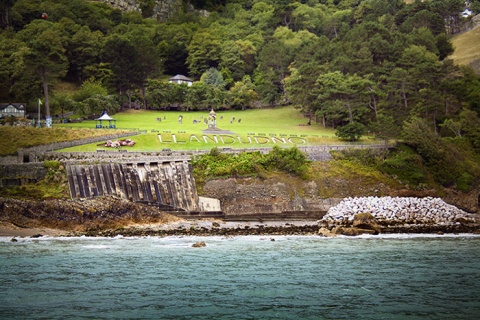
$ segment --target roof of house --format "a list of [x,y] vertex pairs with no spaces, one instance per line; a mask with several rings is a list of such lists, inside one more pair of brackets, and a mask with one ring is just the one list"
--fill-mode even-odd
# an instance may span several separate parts
[[18,110],[25,110],[25,108],[24,103],[0,103],[0,110],[3,110],[8,107],[11,106],[15,107]]
[[169,81],[175,81],[179,80],[184,81],[192,82],[194,81],[185,76],[177,74],[177,75],[169,79]]
[[98,118],[94,120],[115,120],[115,119],[110,117],[107,113],[108,112],[105,112]]

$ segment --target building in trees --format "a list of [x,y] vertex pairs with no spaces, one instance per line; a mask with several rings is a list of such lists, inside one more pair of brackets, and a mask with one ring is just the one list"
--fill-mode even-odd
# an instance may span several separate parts
[[25,104],[21,103],[7,103],[1,104],[0,102],[0,118],[10,116],[21,117],[25,117]]
[[186,83],[189,87],[190,86],[193,84],[193,80],[190,79],[185,76],[177,74],[177,75],[169,79],[169,83],[173,83],[180,84]]

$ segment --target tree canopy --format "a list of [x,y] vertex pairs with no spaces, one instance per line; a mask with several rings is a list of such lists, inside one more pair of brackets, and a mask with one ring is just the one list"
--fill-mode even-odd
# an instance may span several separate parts
[[[469,68],[455,65],[448,57],[454,50],[449,38],[469,24],[460,14],[466,4],[460,0],[439,0],[406,2],[401,0],[339,0],[283,1],[255,0],[190,1],[175,12],[169,13],[166,21],[151,19],[155,1],[139,1],[141,12],[123,12],[104,3],[80,0],[10,0],[1,2],[0,35],[0,101],[26,101],[32,107],[40,97],[45,103],[44,115],[50,115],[50,97],[55,113],[58,107],[96,113],[98,108],[85,108],[82,104],[88,99],[99,102],[97,94],[69,97],[56,90],[58,83],[71,83],[79,89],[84,82],[94,83],[105,89],[109,109],[126,105],[154,109],[174,107],[186,110],[237,109],[264,106],[292,105],[327,127],[338,128],[348,125],[358,129],[361,125],[371,132],[383,136],[399,135],[399,130],[385,131],[385,120],[397,129],[414,117],[423,119],[434,131],[456,135],[455,131],[445,129],[460,121],[460,114],[465,110],[480,113],[480,78]],[[192,78],[195,82],[194,86],[174,86],[165,82],[177,73]],[[471,1],[470,8],[477,14],[480,10],[480,1]]]

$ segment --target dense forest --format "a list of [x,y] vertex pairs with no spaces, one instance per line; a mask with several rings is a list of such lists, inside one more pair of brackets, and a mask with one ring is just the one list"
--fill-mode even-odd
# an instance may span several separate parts
[[[177,108],[181,110],[238,109],[291,105],[326,127],[334,128],[350,137],[358,137],[367,131],[381,138],[402,139],[406,144],[394,156],[381,163],[385,171],[420,187],[432,178],[444,186],[455,186],[466,191],[476,185],[480,177],[478,156],[480,149],[480,78],[470,67],[456,65],[448,58],[454,49],[450,41],[451,36],[463,30],[471,18],[459,15],[467,4],[462,0],[405,1],[401,0],[195,0],[181,0],[181,9],[171,13],[169,20],[161,22],[149,17],[154,1],[139,1],[142,11],[124,12],[97,1],[71,0],[1,0],[0,5],[0,102],[28,102],[30,112],[35,112],[38,99],[42,99],[44,117],[70,110],[81,116],[99,115],[104,109],[113,114],[123,106],[151,109]],[[167,79],[180,73],[196,81],[192,86],[170,84]],[[474,14],[480,12],[480,0],[467,3]],[[75,89],[65,91],[66,84]]]
[[[58,113],[60,108],[72,109],[82,115],[99,114],[104,108],[114,113],[123,102],[146,108],[161,108],[172,105],[188,110],[262,107],[291,104],[319,118],[325,126],[335,127],[356,122],[369,126],[378,121],[392,121],[399,125],[411,116],[420,116],[436,126],[456,117],[464,107],[476,112],[480,111],[480,93],[478,77],[470,69],[457,67],[447,57],[454,51],[448,37],[461,30],[465,22],[459,14],[466,6],[463,0],[416,1],[408,5],[402,0],[356,0],[266,1],[244,0],[216,1],[191,1],[164,23],[143,17],[141,12],[122,12],[103,3],[84,1],[2,0],[0,64],[0,99],[4,101],[34,102],[42,96],[47,107],[46,114]],[[199,81],[189,88],[168,84],[165,79],[176,74],[182,74]],[[55,92],[55,84],[60,81],[74,83],[81,89],[74,94]],[[145,13],[154,1],[141,1]],[[471,8],[480,11],[480,1],[473,1]],[[190,8],[211,10],[206,14]]]

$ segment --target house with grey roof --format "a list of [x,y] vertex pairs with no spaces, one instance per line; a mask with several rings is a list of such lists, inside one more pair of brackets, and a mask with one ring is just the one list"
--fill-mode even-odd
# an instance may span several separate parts
[[24,103],[0,103],[0,118],[11,116],[20,117],[25,117],[25,113],[26,107]]
[[169,79],[169,83],[173,83],[180,84],[186,83],[189,87],[190,86],[193,84],[193,80],[188,78],[188,77],[182,75],[178,75],[177,73],[177,75]]

